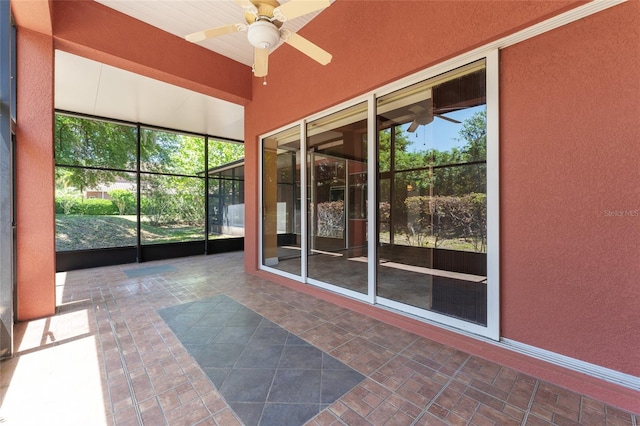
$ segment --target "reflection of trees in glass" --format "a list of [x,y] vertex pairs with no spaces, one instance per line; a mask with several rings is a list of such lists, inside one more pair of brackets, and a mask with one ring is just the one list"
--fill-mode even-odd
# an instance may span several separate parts
[[[475,251],[486,251],[486,163],[486,111],[479,111],[463,122],[459,133],[460,141],[466,143],[460,148],[452,148],[448,151],[428,150],[411,150],[411,141],[401,126],[379,132],[379,169],[381,173],[393,171],[395,193],[392,205],[391,217],[396,234],[395,243],[406,243],[410,245],[441,247],[445,240],[449,249],[456,239],[459,249],[471,249]],[[381,206],[381,219],[387,214]],[[464,241],[470,242],[472,247],[466,248]],[[391,153],[394,149],[393,163]]]
[[474,251],[479,252],[486,252],[486,194],[480,193],[472,193],[462,196],[414,196],[404,199],[408,214],[407,237],[410,245],[421,246],[426,246],[430,243],[437,249],[444,240],[460,239],[472,242]]
[[[441,166],[462,164],[486,160],[486,111],[480,111],[464,121],[459,132],[460,140],[467,143],[461,148],[453,148],[447,151],[441,151],[433,149],[410,151],[411,142],[406,132],[399,126],[395,127],[395,152],[394,171],[411,171],[416,170],[417,173],[407,172],[405,179],[409,181],[413,188],[425,190],[432,184],[436,185],[440,194],[460,195],[472,192],[482,192],[484,185],[484,179],[483,172],[477,169],[460,167],[448,169]],[[388,129],[379,133],[379,167],[381,171],[391,170],[391,133]],[[436,166],[440,172],[434,173],[433,181],[420,170]],[[478,188],[478,182],[483,186]]]

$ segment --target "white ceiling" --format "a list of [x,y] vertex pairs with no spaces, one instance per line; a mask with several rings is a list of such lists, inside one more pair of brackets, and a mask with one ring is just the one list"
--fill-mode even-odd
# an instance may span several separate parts
[[[246,24],[243,9],[233,0],[99,0],[95,1],[181,38],[189,34],[208,29],[235,23]],[[201,46],[249,66],[253,65],[253,49],[246,39],[246,32],[241,32],[226,35],[198,43]],[[314,12],[285,22],[282,28],[296,32],[321,12]],[[280,0],[281,5],[289,0]]]
[[238,140],[243,140],[244,132],[244,107],[120,69],[61,51],[56,51],[55,62],[55,109],[158,126],[196,133]]
[[[55,105],[56,109],[165,127],[190,132],[200,133],[239,140],[244,139],[244,107],[229,102],[217,99],[64,52],[56,50],[55,67]],[[234,23],[244,23],[244,13],[234,0],[95,0],[101,4],[180,37],[202,30]],[[246,39],[246,32],[240,32],[201,42],[201,46],[249,66],[253,64],[253,49]],[[283,27],[296,32],[321,12],[316,12],[284,22]]]

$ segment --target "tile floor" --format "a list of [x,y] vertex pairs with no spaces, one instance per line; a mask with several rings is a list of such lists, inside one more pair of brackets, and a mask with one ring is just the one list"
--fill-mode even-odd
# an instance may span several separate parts
[[198,364],[198,350],[189,352],[189,333],[182,344],[171,327],[180,335],[179,323],[168,314],[182,306],[224,296],[261,316],[260,324],[283,328],[292,339],[297,337],[364,376],[364,380],[310,419],[307,425],[507,425],[512,424],[535,425],[621,425],[640,426],[640,416],[616,408],[450,347],[405,331],[366,316],[244,273],[242,253],[225,254],[101,268],[57,274],[58,314],[52,317],[16,325],[15,334],[17,357],[0,363],[0,423],[11,425],[242,425],[242,418],[233,408],[233,397],[225,398],[220,374]]

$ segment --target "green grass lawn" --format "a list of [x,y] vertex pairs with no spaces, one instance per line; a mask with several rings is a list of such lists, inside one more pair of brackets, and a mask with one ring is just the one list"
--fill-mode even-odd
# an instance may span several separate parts
[[[56,250],[61,251],[130,246],[136,246],[136,215],[121,216],[115,215],[60,215],[56,216]],[[144,222],[141,225],[141,238],[143,244],[165,243],[196,240],[204,240],[204,225],[198,226],[173,225],[169,226],[154,226]]]

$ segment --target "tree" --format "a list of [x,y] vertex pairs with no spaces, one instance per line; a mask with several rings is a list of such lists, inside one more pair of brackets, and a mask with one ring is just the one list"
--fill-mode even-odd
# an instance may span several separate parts
[[244,145],[242,144],[209,139],[208,156],[208,164],[209,168],[218,167],[231,162],[240,160],[244,158]]
[[[63,115],[55,115],[55,160],[57,165],[63,165],[118,169],[135,169],[136,147],[136,129],[133,127]],[[95,187],[100,184],[106,184],[113,183],[119,177],[125,177],[126,173],[95,169],[77,168],[66,168],[56,167],[56,184],[60,187],[73,187],[82,192],[87,188]]]

